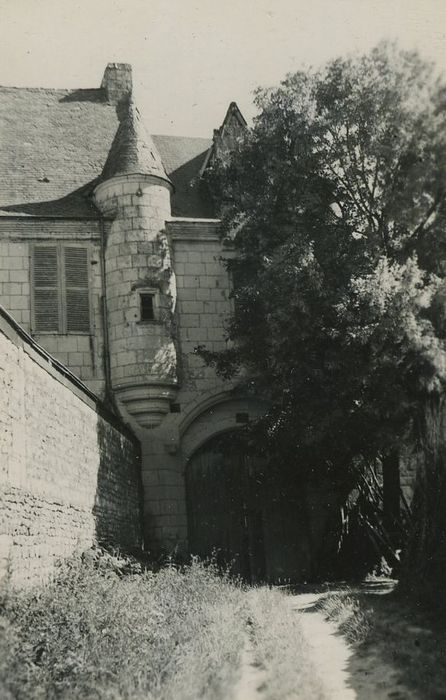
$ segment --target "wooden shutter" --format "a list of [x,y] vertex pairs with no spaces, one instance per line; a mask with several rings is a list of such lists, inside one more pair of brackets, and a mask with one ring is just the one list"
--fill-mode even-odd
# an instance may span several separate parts
[[85,247],[68,246],[63,249],[64,255],[65,308],[66,320],[66,332],[90,332],[90,326],[89,290],[88,277],[88,249]]
[[40,245],[34,247],[33,254],[33,309],[34,329],[37,333],[43,331],[50,332],[59,332],[61,319],[59,299],[58,256],[58,248],[54,245]]

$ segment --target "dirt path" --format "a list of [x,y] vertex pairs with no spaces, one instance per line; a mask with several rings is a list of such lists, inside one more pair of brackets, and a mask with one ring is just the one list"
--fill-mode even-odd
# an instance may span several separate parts
[[305,636],[313,652],[312,657],[313,663],[321,679],[328,700],[420,700],[419,696],[401,683],[400,674],[389,659],[388,663],[376,649],[370,648],[359,656],[338,631],[336,625],[326,620],[314,607],[321,595],[308,593],[290,597],[291,608],[301,614],[301,622]]
[[[291,615],[299,616],[299,625],[304,636],[312,669],[319,682],[319,690],[311,690],[299,687],[286,694],[288,700],[408,700],[418,698],[398,681],[397,673],[391,662],[387,663],[377,656],[371,648],[364,656],[358,656],[333,623],[327,621],[315,606],[322,594],[312,593],[304,593],[287,597]],[[240,667],[241,676],[235,688],[232,700],[270,700],[266,670],[256,662],[255,648],[247,631]],[[276,698],[274,691],[271,696]]]
[[233,700],[260,700],[264,694],[263,692],[265,680],[265,670],[256,663],[254,648],[248,634],[245,635],[245,643],[241,659],[241,677],[235,688]]
[[[353,689],[348,686],[348,673],[344,670],[350,654],[348,646],[343,639],[335,634],[336,630],[332,624],[325,621],[321,613],[316,612],[304,613],[313,607],[319,596],[315,594],[303,594],[287,598],[293,614],[301,615],[299,622],[310,649],[311,661],[316,672],[322,682],[322,693],[309,697],[309,689],[296,688],[296,693],[286,697],[290,700],[295,697],[301,700],[354,700],[357,696]],[[268,700],[267,675],[264,668],[256,663],[254,645],[247,633],[241,661],[241,677],[235,688],[233,700]]]
[[301,614],[301,623],[305,637],[310,647],[312,661],[321,680],[327,700],[355,700],[357,696],[354,690],[349,685],[349,675],[346,669],[351,653],[349,647],[343,638],[337,635],[335,626],[324,619],[322,614],[312,610],[321,594],[301,594],[296,596],[290,596],[290,606],[293,611]]

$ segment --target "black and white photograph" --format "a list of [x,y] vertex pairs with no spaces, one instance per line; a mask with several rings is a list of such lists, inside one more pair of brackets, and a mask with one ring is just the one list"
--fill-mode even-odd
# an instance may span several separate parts
[[0,700],[446,700],[446,0],[0,0]]

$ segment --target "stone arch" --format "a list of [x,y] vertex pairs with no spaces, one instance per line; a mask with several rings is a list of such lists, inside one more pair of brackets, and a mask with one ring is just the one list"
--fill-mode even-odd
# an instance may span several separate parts
[[229,431],[238,429],[244,425],[246,419],[252,420],[261,416],[267,408],[267,404],[252,397],[245,397],[229,391],[216,394],[209,393],[198,403],[192,405],[180,424],[180,442],[184,466],[193,453],[202,445],[213,437]]
[[[233,571],[253,581],[264,577],[265,572],[261,562],[263,552],[259,552],[254,564],[254,542],[246,543],[247,534],[243,530],[242,484],[238,477],[242,474],[244,466],[244,454],[234,454],[234,466],[219,450],[218,439],[231,434],[243,427],[247,421],[261,417],[268,405],[254,398],[236,394],[233,390],[216,393],[210,392],[190,407],[180,424],[180,450],[186,493],[189,547],[192,554],[207,556],[217,549],[217,561],[223,565],[233,564]],[[204,469],[209,469],[209,480],[198,484],[199,479],[191,479],[191,472],[196,468],[196,476]]]
[[[234,571],[253,581],[263,580],[277,582],[306,580],[311,572],[323,539],[324,526],[328,511],[326,487],[322,485],[304,489],[297,483],[291,481],[283,482],[274,471],[263,469],[257,458],[245,452],[242,445],[239,455],[232,453],[232,463],[219,450],[218,436],[232,433],[244,425],[240,418],[254,419],[265,412],[268,405],[254,398],[239,395],[229,391],[204,397],[201,402],[193,405],[180,423],[180,448],[178,456],[182,466],[185,487],[189,552],[208,557],[212,552],[212,540],[222,554],[221,561],[226,564],[235,561]],[[195,483],[190,483],[190,466],[196,470]],[[241,483],[239,476],[247,471],[249,476]],[[242,504],[239,498],[238,490],[242,491]],[[234,508],[230,503],[234,497]],[[198,483],[203,476],[205,481]]]

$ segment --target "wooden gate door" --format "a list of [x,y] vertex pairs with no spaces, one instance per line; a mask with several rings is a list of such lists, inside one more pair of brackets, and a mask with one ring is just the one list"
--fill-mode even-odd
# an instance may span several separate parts
[[228,433],[223,437],[211,439],[192,456],[187,466],[186,477],[190,552],[204,558],[214,556],[219,566],[228,567],[235,573],[250,581],[258,581],[265,578],[265,564],[263,540],[263,519],[258,490],[258,480],[253,477],[253,468],[247,455],[240,451],[239,444],[231,450],[232,434]]

